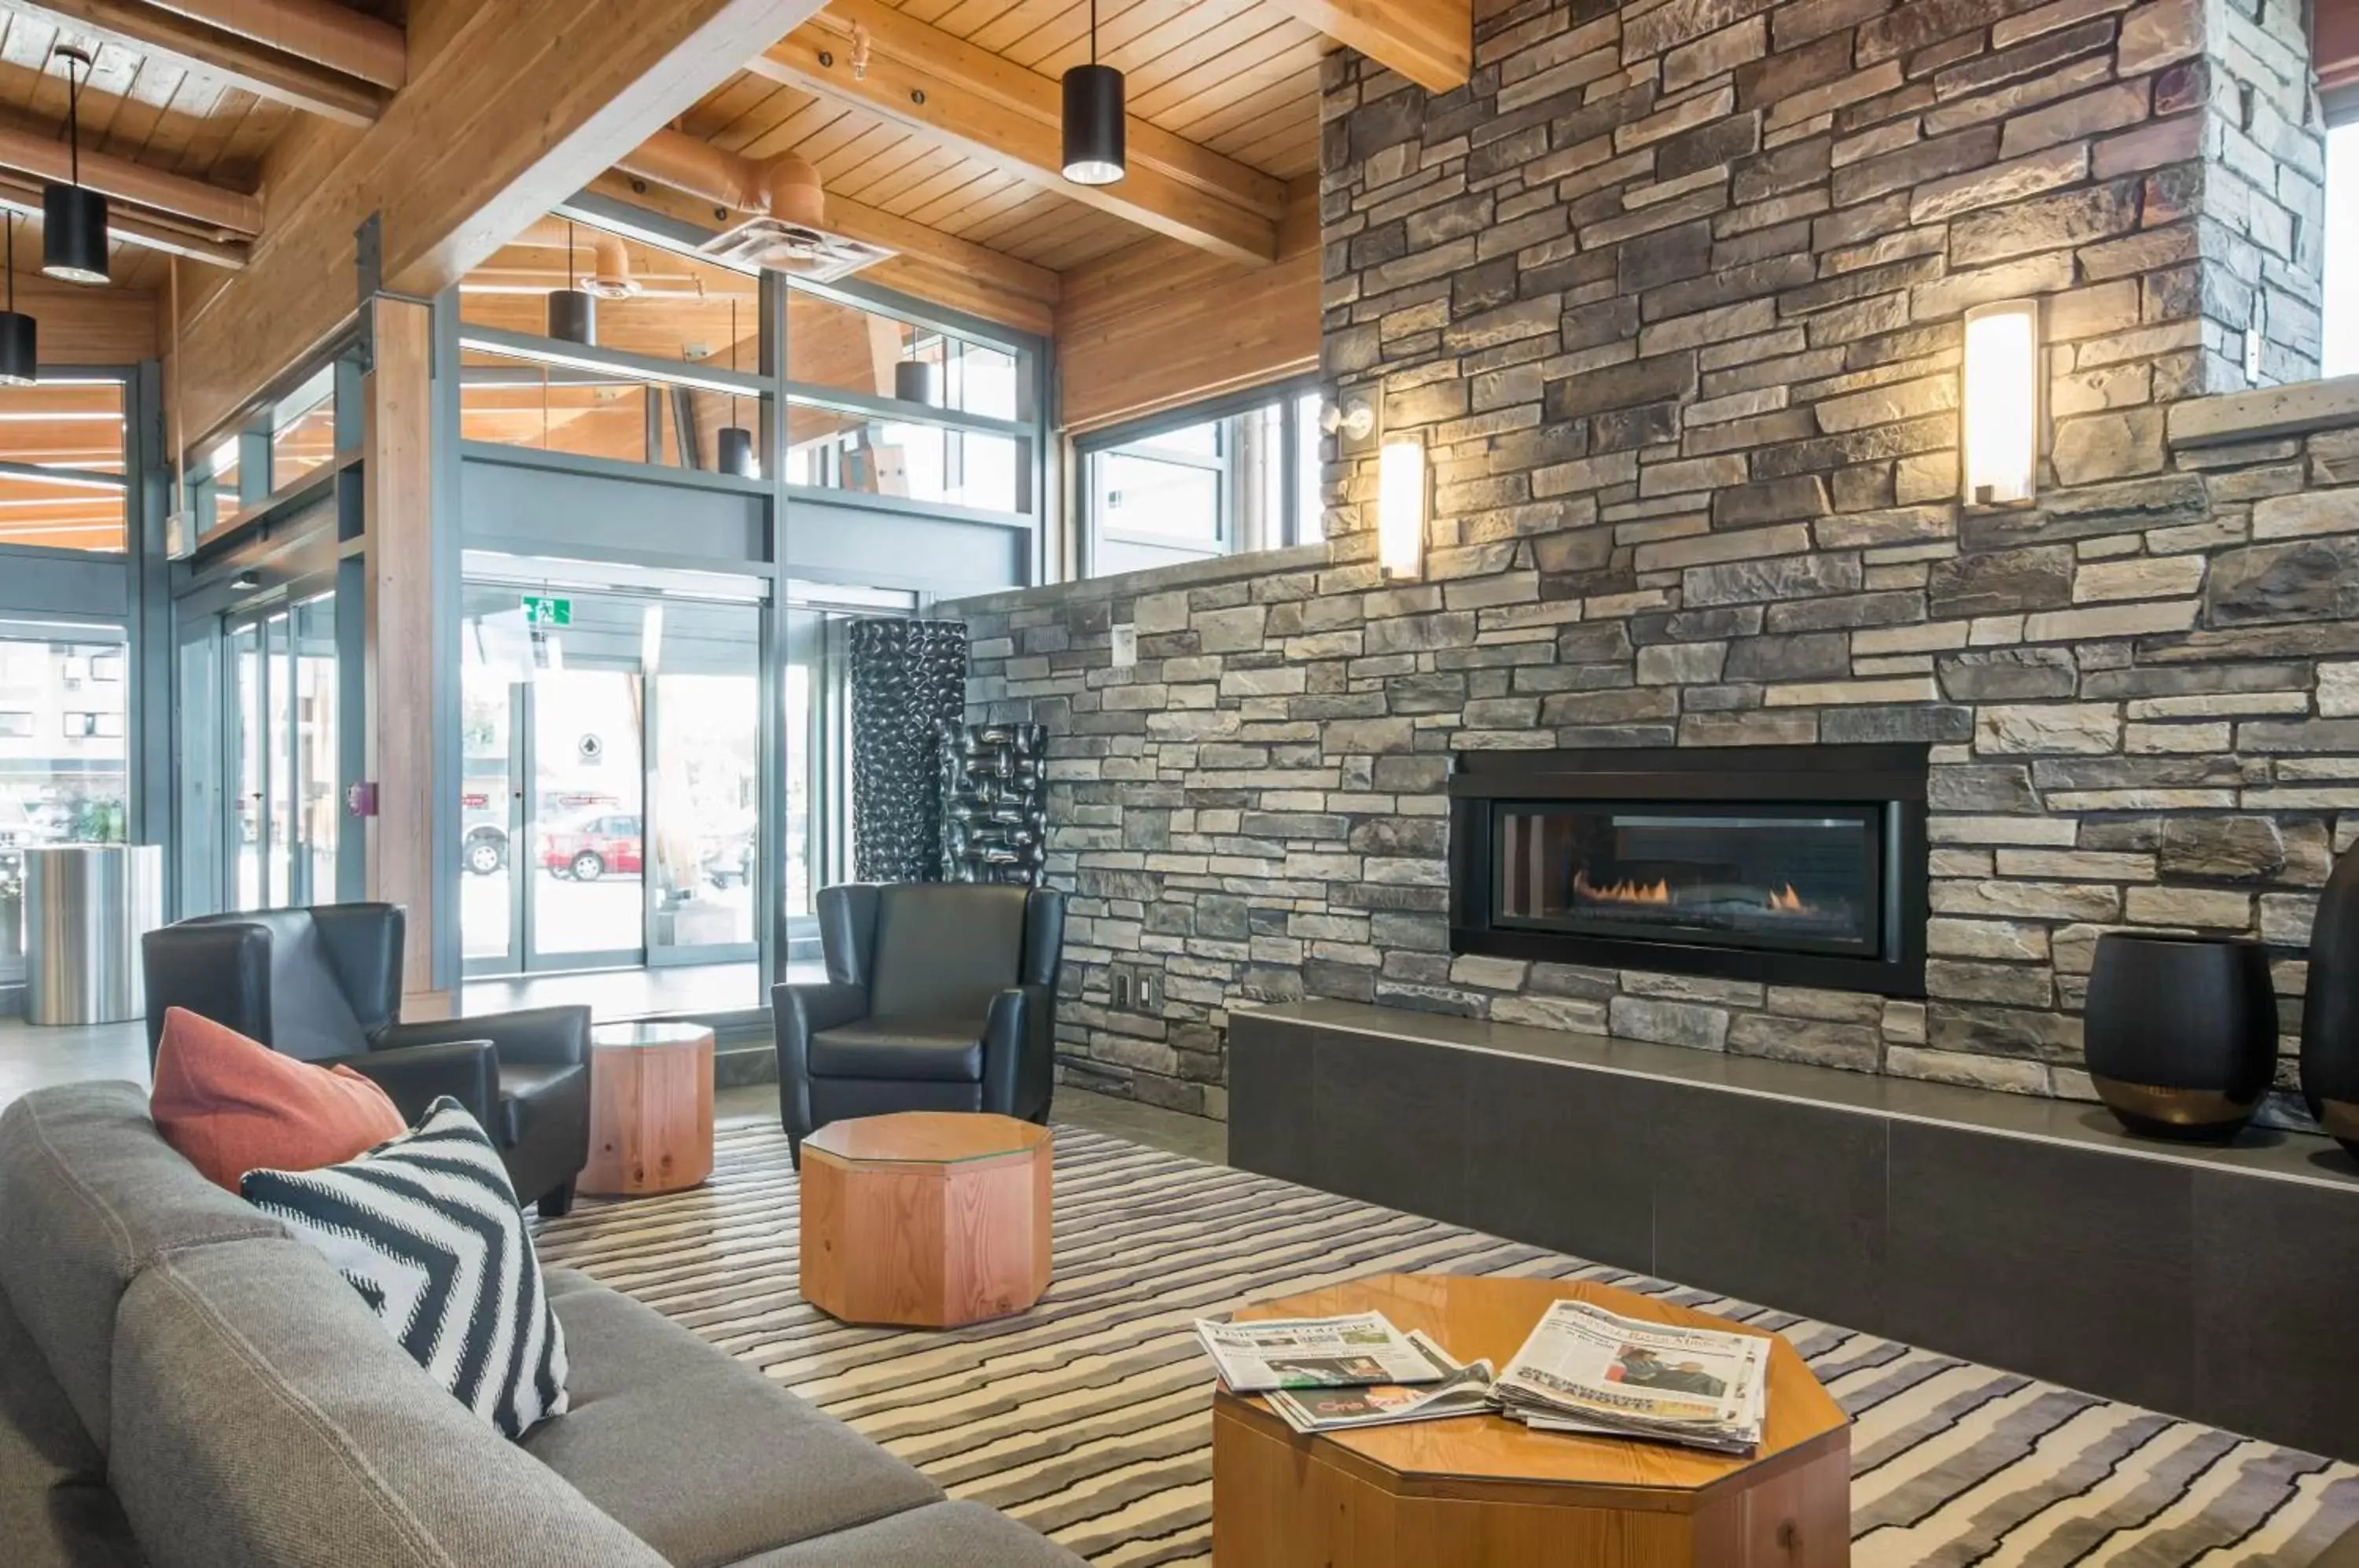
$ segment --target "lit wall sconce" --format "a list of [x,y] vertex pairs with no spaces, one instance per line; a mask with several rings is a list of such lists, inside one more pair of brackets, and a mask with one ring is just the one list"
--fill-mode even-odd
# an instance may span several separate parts
[[2041,393],[2037,300],[2017,300],[1978,306],[1966,313],[1962,380],[1962,485],[1964,500],[1971,505],[2007,505],[2031,502],[2036,487]]
[[1423,441],[1417,436],[1388,437],[1380,449],[1377,534],[1378,564],[1387,578],[1421,575],[1428,507],[1428,479]]

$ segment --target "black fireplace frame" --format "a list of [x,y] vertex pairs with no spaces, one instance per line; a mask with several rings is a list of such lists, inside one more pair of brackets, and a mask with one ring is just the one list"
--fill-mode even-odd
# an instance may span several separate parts
[[[1674,748],[1565,752],[1477,751],[1454,754],[1451,780],[1450,943],[1451,952],[1593,967],[1674,973],[1904,997],[1923,996],[1929,871],[1926,798],[1930,747],[1911,745]],[[1882,924],[1875,955],[1843,955],[1514,928],[1492,923],[1493,828],[1498,802],[1553,800],[1761,803],[1810,802],[1882,808],[1879,866]]]

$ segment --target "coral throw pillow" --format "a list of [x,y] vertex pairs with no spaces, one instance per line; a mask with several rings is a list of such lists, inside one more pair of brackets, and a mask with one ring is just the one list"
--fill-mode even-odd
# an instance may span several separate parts
[[245,1172],[259,1168],[301,1171],[341,1162],[406,1131],[407,1123],[380,1086],[345,1066],[326,1068],[282,1055],[223,1025],[181,1008],[168,1007],[154,1069],[151,1113],[162,1137],[209,1180],[234,1193]]

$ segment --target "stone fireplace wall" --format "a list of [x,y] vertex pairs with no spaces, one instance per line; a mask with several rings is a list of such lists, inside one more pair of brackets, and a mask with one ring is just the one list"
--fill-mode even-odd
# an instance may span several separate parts
[[[946,605],[973,631],[972,716],[1039,721],[1050,730],[1051,879],[1074,892],[1060,1051],[1071,1080],[1219,1116],[1226,1009],[1251,999],[1335,996],[2045,1094],[2081,1094],[2078,1012],[2096,935],[2118,925],[2254,934],[2278,945],[2287,1031],[2298,1028],[2301,948],[2316,888],[2359,810],[2359,392],[2341,383],[2207,397],[2315,366],[2317,114],[2277,47],[2299,13],[2173,0],[1669,0],[1625,5],[1481,5],[1475,82],[1436,98],[1348,55],[1330,60],[1323,175],[1325,369],[1343,395],[1379,398],[1388,430],[1423,432],[1437,481],[1425,578],[1387,584],[1369,564],[1373,460],[1329,453],[1330,545]],[[1923,1002],[1463,956],[1447,951],[1445,779],[1453,749],[1889,742],[1933,743],[1929,996]],[[1968,509],[1956,501],[1960,315],[1973,302],[2043,298],[2051,430],[2043,494],[2030,509]],[[1114,624],[1136,626],[1137,662],[1110,664]]]

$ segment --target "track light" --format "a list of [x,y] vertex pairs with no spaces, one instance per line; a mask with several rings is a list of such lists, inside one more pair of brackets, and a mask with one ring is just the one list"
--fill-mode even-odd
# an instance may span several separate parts
[[1063,175],[1074,183],[1095,187],[1123,180],[1126,172],[1126,121],[1125,80],[1121,71],[1098,62],[1097,6],[1092,0],[1090,17],[1091,63],[1071,67],[1062,77]]
[[34,317],[16,311],[14,299],[14,231],[16,216],[13,210],[5,214],[6,310],[0,312],[0,385],[16,386],[32,385],[38,378],[38,328]]
[[70,182],[65,184],[47,183],[44,187],[43,273],[52,278],[80,284],[103,285],[110,281],[108,250],[108,208],[105,197],[79,184],[79,93],[92,62],[89,54],[71,46],[60,46],[52,56],[66,60],[69,78],[68,133],[70,147]]

